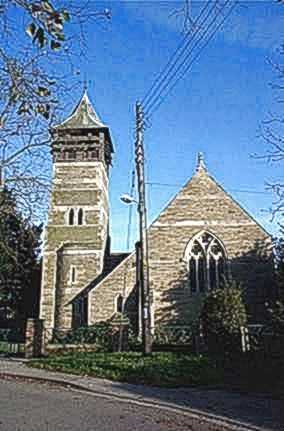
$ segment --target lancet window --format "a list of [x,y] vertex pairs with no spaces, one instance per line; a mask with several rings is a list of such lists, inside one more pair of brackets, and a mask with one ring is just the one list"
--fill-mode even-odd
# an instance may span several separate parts
[[68,224],[70,225],[74,225],[75,215],[74,209],[72,207],[69,211],[68,218]]
[[75,225],[83,225],[84,223],[84,210],[81,208],[70,208],[67,213],[67,223],[72,226]]
[[81,207],[78,211],[78,218],[77,216],[78,221],[78,225],[82,225],[83,223],[83,210]]
[[213,289],[219,287],[223,277],[226,276],[226,255],[224,247],[216,237],[207,232],[202,232],[192,239],[189,244],[186,251],[188,263],[189,277],[189,284],[192,292],[202,292],[209,289]]
[[123,297],[120,293],[116,298],[115,303],[115,311],[118,313],[122,313],[123,309]]

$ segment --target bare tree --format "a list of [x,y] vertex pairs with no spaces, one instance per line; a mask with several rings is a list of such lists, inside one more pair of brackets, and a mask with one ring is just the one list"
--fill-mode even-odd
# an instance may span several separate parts
[[182,5],[171,13],[170,17],[174,17],[182,20],[182,33],[186,34],[194,30],[195,24],[194,19],[192,13],[192,0],[184,0]]
[[77,55],[85,55],[86,51],[85,26],[91,21],[110,18],[110,12],[106,10],[99,10],[90,2],[79,3],[67,1],[0,0],[0,30],[1,34],[0,49],[0,162],[1,184],[12,190],[19,206],[28,215],[38,216],[45,209],[44,198],[50,183],[48,163],[49,159],[50,130],[57,120],[61,107],[61,94],[71,90],[78,80],[78,76],[72,74]]
[[[194,34],[199,28],[196,21],[197,21],[194,11],[194,1],[192,0],[183,0],[183,1],[180,7],[175,9],[170,15],[170,17],[173,17],[181,21],[181,33],[185,35]],[[223,0],[213,0],[212,4],[217,14],[217,12],[223,8],[224,2]],[[201,8],[202,3],[196,1],[197,5],[196,11]]]
[[[278,107],[278,113],[272,112],[268,112],[268,118],[262,122],[260,129],[260,137],[265,142],[267,149],[266,153],[263,155],[257,155],[256,158],[260,158],[268,160],[270,162],[283,162],[284,158],[284,118],[283,105],[284,99],[283,95],[284,85],[284,43],[278,51],[277,59],[276,61],[270,60],[270,63],[275,71],[276,75],[276,81],[270,85],[275,94]],[[284,214],[284,182],[273,182],[267,185],[275,194],[277,198],[273,205],[272,212],[272,216],[279,216],[282,218]]]

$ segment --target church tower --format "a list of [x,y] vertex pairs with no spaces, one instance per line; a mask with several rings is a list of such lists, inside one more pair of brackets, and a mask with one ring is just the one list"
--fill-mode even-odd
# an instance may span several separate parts
[[102,271],[105,255],[108,251],[109,199],[108,191],[109,171],[113,151],[113,147],[108,127],[102,123],[95,111],[85,91],[80,101],[70,116],[60,124],[54,127],[52,134],[53,182],[45,239],[43,258],[43,270],[40,317],[45,320],[45,326],[50,329],[64,330],[87,323],[88,309],[87,299],[81,306],[81,310],[74,311],[68,301],[81,290]]

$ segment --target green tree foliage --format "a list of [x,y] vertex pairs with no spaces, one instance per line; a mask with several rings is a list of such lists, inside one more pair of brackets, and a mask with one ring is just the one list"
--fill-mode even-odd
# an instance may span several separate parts
[[242,297],[242,290],[235,280],[224,280],[222,288],[212,290],[205,296],[201,312],[201,322],[205,339],[209,349],[212,353],[229,353],[240,349],[240,333],[241,327],[245,326],[247,322],[247,316],[245,306]]
[[2,318],[9,317],[17,318],[24,317],[27,312],[24,307],[25,297],[25,291],[28,290],[32,282],[34,273],[38,266],[41,227],[33,226],[17,211],[15,202],[11,193],[6,190],[2,190],[0,197],[0,312]]

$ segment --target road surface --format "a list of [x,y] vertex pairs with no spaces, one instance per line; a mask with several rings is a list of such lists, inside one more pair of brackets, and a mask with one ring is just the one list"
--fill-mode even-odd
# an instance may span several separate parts
[[157,409],[134,405],[127,403],[100,398],[84,393],[78,392],[56,385],[27,381],[19,381],[11,379],[0,379],[0,431],[7,431],[74,431],[150,431],[177,431],[186,430],[207,431],[209,427],[201,423],[193,427],[190,418],[177,414]]

